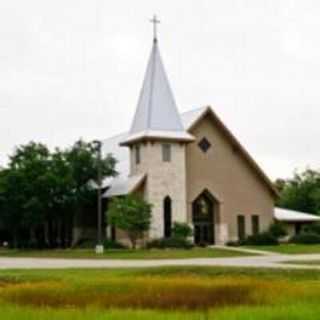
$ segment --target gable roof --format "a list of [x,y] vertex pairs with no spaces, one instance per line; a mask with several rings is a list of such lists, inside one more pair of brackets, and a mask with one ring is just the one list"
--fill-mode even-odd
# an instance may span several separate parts
[[[242,154],[249,164],[266,185],[274,196],[278,196],[278,192],[270,179],[266,175],[258,165],[230,131],[223,123],[209,105],[204,107],[198,108],[181,114],[182,123],[185,131],[190,132],[201,120],[209,115],[214,122],[222,131],[227,137],[234,147]],[[125,147],[120,146],[121,141],[126,140],[131,134],[127,132],[102,141],[103,145],[102,149],[105,155],[106,154],[111,152],[118,161],[116,168],[119,174],[119,177],[126,179],[129,174],[129,149]],[[103,182],[105,186],[111,186],[113,181],[118,178],[110,178]]]
[[275,197],[279,197],[279,194],[273,183],[256,162],[231,132],[224,124],[210,106],[208,106],[201,109],[201,111],[196,115],[198,116],[191,119],[190,120],[188,129],[189,133],[201,120],[207,116],[210,116],[213,121],[221,130],[229,140],[235,149],[241,153],[248,163],[258,175],[267,186]]
[[129,134],[121,144],[127,145],[141,139],[150,138],[155,138],[174,139],[186,141],[190,141],[194,140],[192,136],[186,132],[182,123],[164,66],[161,58],[157,40],[154,40],[151,53],[147,67],[134,118]]

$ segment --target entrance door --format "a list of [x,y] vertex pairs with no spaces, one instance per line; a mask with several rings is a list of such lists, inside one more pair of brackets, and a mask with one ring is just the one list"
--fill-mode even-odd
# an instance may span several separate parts
[[198,245],[204,245],[213,244],[214,242],[214,227],[212,223],[196,223],[194,224],[195,228],[194,233],[195,243]]
[[214,244],[214,202],[212,198],[204,191],[193,203],[193,213],[194,235],[194,240],[195,244],[200,245],[209,245]]

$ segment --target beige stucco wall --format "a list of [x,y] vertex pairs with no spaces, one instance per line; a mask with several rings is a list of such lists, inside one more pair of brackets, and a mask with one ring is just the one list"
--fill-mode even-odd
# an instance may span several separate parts
[[144,188],[144,195],[146,200],[153,204],[152,215],[152,221],[149,238],[158,238],[163,237],[164,224],[163,226],[163,201],[166,196],[170,196],[172,200],[172,221],[187,222],[186,193],[186,161],[185,159],[186,145],[178,142],[171,142],[171,162],[164,162],[162,159],[162,141],[151,142],[141,143],[140,148],[141,159],[140,164],[135,164],[134,148],[131,148],[130,156],[131,170],[131,174],[146,173],[147,177]]
[[[197,124],[190,132],[196,137],[196,142],[189,144],[186,148],[187,192],[188,220],[191,221],[192,217],[192,202],[204,189],[208,189],[216,198],[220,203],[219,215],[216,219],[216,237],[216,243],[223,243],[229,240],[237,240],[237,215],[245,215],[246,225],[246,233],[251,235],[251,215],[259,215],[260,219],[260,230],[266,229],[272,221],[273,217],[274,199],[269,187],[262,180],[240,152],[233,148],[230,142],[218,127],[214,123],[209,114]],[[198,147],[198,143],[204,136],[211,142],[211,148],[205,153]]]

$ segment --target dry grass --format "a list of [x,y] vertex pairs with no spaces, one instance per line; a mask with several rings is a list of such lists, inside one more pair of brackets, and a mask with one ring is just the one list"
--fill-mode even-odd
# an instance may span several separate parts
[[185,277],[171,276],[165,278],[161,276],[115,277],[109,277],[94,283],[75,283],[63,281],[37,281],[6,284],[5,288],[0,288],[0,299],[7,303],[26,306],[61,308],[71,307],[76,308],[86,308],[90,307],[105,308],[155,309],[172,310],[182,309],[195,310],[218,308],[232,306],[269,305],[279,302],[279,296],[300,296],[306,294],[301,286],[285,281],[276,281],[252,279],[245,277],[220,277],[215,279],[190,275]]
[[295,270],[277,270],[238,268],[181,267],[166,267],[153,269],[87,270],[83,269],[57,270],[30,270],[0,271],[0,319],[11,320],[84,320],[88,319],[93,320],[198,320],[278,320],[282,319],[299,320],[314,320],[319,318],[320,307],[318,302],[320,298],[320,272],[310,272]]

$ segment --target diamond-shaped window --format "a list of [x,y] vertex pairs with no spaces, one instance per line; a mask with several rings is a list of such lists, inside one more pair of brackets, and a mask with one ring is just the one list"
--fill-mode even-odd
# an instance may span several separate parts
[[199,148],[205,153],[210,149],[211,145],[209,141],[204,137],[203,137],[198,144]]

